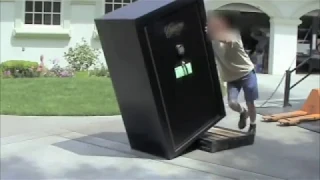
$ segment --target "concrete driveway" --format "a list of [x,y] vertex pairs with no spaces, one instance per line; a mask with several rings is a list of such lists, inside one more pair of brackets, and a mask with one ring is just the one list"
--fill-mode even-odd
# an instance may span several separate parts
[[[109,117],[63,118],[48,118],[30,117],[26,118],[10,116],[1,116],[1,121],[6,127],[2,125],[0,129],[10,129],[6,121],[15,122],[15,126],[24,125],[25,122],[34,128],[29,128],[29,131],[12,135],[13,131],[6,130],[1,139],[1,179],[96,179],[213,179],[217,180],[224,179],[297,179],[319,180],[320,159],[319,155],[320,151],[319,134],[296,127],[279,127],[272,123],[258,123],[258,133],[254,145],[212,154],[197,150],[184,155],[173,160],[166,160],[130,149],[125,131],[120,116]],[[236,128],[236,115],[228,111],[228,117],[218,125],[231,128]],[[57,123],[48,123],[54,119]]]
[[[1,116],[1,179],[30,179],[34,180],[53,179],[207,179],[222,180],[239,179],[243,180],[262,179],[277,179],[316,180],[320,179],[319,171],[320,167],[320,135],[297,127],[279,127],[272,123],[264,123],[258,122],[256,141],[254,145],[221,152],[212,154],[197,150],[184,155],[173,160],[166,160],[130,149],[122,121],[121,116],[105,117],[35,117]],[[265,82],[268,80],[274,82],[282,77],[262,76],[259,77],[264,97],[268,97],[276,83]],[[228,116],[217,125],[236,129],[238,115],[227,109]],[[303,89],[310,83],[309,90],[314,81],[299,87],[292,93],[294,98],[306,97],[309,92]],[[282,97],[280,89],[275,98]]]

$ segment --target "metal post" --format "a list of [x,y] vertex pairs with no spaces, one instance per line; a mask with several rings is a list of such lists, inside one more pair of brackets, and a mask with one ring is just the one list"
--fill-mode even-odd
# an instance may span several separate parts
[[283,107],[286,107],[291,106],[289,102],[290,93],[291,77],[291,71],[289,70],[287,70],[285,76],[285,81],[284,96]]

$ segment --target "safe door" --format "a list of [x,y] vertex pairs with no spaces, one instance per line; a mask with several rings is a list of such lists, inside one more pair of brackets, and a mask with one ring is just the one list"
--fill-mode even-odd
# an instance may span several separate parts
[[214,82],[213,75],[217,74],[216,72],[212,73],[212,68],[210,68],[210,63],[208,59],[205,38],[206,35],[199,20],[200,16],[196,5],[189,5],[178,11],[166,16],[160,18],[153,23],[145,27],[145,31],[151,53],[154,68],[160,87],[163,98],[163,105],[167,116],[166,120],[173,140],[175,149],[177,150],[190,140],[196,136],[213,121],[220,121],[215,117],[219,116],[218,107],[220,101],[220,96],[215,96],[214,86],[220,86],[219,82]]

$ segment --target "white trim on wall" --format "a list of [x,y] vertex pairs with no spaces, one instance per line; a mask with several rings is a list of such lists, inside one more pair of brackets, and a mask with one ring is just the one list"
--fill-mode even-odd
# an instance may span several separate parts
[[95,5],[96,4],[96,0],[71,0],[71,4],[74,5]]
[[[104,15],[105,5],[105,0],[95,0],[96,2],[95,11],[96,9],[95,13],[96,11],[95,15],[95,18],[98,18]],[[93,21],[94,25],[94,30],[92,36],[93,39],[99,40],[99,38],[97,30],[94,22]]]
[[100,16],[104,15],[105,7],[105,0],[96,0],[96,12],[95,16],[98,17],[102,17]]
[[207,11],[217,9],[227,5],[234,4],[244,4],[252,6],[260,10],[265,13],[270,17],[282,17],[283,15],[281,11],[279,10],[277,6],[273,4],[275,2],[269,1],[260,1],[236,0],[220,1],[206,0],[205,1],[205,6]]
[[252,6],[252,5],[245,4],[241,3],[233,3],[231,4],[227,4],[218,8],[217,10],[229,10],[233,11],[248,12],[260,12],[264,13],[264,12],[257,8]]
[[297,10],[292,13],[291,17],[294,18],[300,18],[308,13],[310,13],[312,11],[319,10],[320,12],[320,1],[316,0],[310,2],[306,2],[303,6],[300,6]]
[[62,38],[70,38],[70,21],[71,13],[70,15],[71,8],[71,4],[70,0],[61,0],[61,25],[40,25],[26,24],[24,23],[25,11],[25,0],[14,0],[15,2],[15,13],[14,30],[13,35],[16,37],[26,36],[29,37],[40,36],[44,36]]

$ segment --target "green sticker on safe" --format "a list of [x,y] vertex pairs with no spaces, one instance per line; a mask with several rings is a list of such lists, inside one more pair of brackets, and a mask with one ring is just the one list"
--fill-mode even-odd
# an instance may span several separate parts
[[192,67],[191,63],[186,63],[186,64],[179,66],[175,67],[175,73],[176,79],[179,79],[185,76],[192,74]]
[[175,73],[176,79],[178,79],[184,76],[185,76],[185,71],[183,67],[181,66],[179,66],[175,68]]
[[192,74],[192,68],[191,63],[187,63],[186,65],[185,63],[185,68],[187,72],[187,75]]

